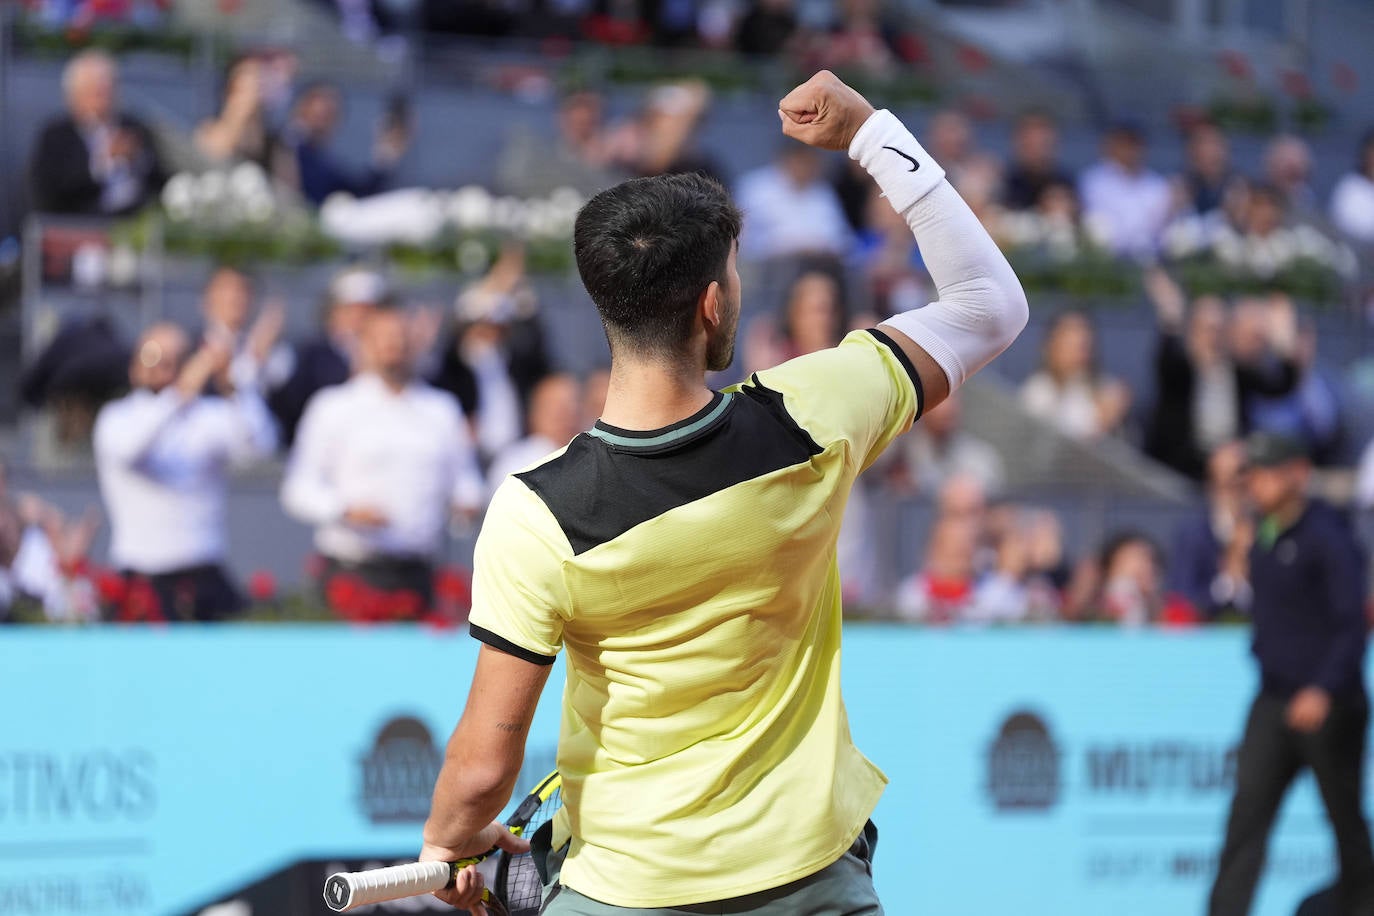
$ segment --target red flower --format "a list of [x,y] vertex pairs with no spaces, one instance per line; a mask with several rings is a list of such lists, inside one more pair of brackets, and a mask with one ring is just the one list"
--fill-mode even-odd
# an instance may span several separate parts
[[423,597],[418,593],[409,590],[389,594],[389,619],[399,621],[410,621],[418,619],[425,610]]
[[248,582],[248,590],[252,599],[257,602],[269,602],[275,597],[277,590],[277,584],[275,578],[270,572],[263,570],[258,570],[251,575]]
[[128,593],[128,584],[124,578],[109,570],[101,569],[95,573],[95,584],[101,603],[108,606],[111,612],[119,608],[126,600]]
[[1192,604],[1180,595],[1171,593],[1166,596],[1164,606],[1160,614],[1159,621],[1160,626],[1175,628],[1186,627],[1195,627],[1201,623],[1201,617]]
[[337,574],[328,581],[325,590],[326,601],[335,612],[346,619],[357,620],[362,619],[361,602],[366,587],[358,578],[345,574]]
[[641,22],[624,20],[606,15],[597,15],[588,18],[584,24],[584,31],[587,37],[601,44],[618,45],[642,44],[648,38],[648,30]]
[[1281,82],[1285,92],[1297,99],[1309,99],[1312,95],[1312,89],[1310,81],[1306,74],[1292,69],[1286,69],[1281,74]]
[[1358,75],[1354,68],[1343,62],[1339,62],[1334,65],[1332,76],[1334,85],[1343,92],[1352,93],[1358,88]]
[[123,622],[157,622],[166,620],[161,604],[156,592],[146,578],[136,577],[129,584],[126,598],[120,608],[118,619]]
[[1187,133],[1206,121],[1208,116],[1206,110],[1199,106],[1188,104],[1182,104],[1172,108],[1171,117],[1174,123],[1181,133]]
[[989,96],[976,94],[965,97],[962,103],[963,110],[974,120],[985,121],[994,118],[997,114],[997,105]]
[[930,54],[927,46],[920,36],[908,33],[900,36],[896,42],[899,54],[907,63],[915,65],[928,65],[930,61]]
[[424,616],[420,622],[428,628],[438,632],[443,632],[455,629],[463,622],[438,612],[433,612]]
[[467,607],[471,605],[471,576],[467,570],[454,567],[444,567],[438,572],[435,582],[435,589],[437,597],[443,602],[457,604]]
[[1230,77],[1248,82],[1253,79],[1253,69],[1247,57],[1239,52],[1232,50],[1225,50],[1218,55],[1218,62],[1225,73]]
[[981,49],[975,46],[967,44],[961,44],[956,51],[956,56],[959,66],[965,71],[972,74],[979,73],[987,69],[991,63],[989,56]]

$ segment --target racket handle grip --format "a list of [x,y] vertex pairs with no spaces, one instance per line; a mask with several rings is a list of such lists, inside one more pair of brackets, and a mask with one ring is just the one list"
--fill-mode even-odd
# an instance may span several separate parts
[[336,873],[327,879],[324,890],[325,902],[332,911],[343,912],[366,905],[434,892],[445,888],[453,878],[453,865],[448,862],[420,862],[349,873]]

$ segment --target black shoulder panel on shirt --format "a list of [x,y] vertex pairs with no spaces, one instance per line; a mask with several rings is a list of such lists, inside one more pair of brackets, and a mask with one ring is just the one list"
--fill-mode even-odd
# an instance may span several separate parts
[[824,450],[786,411],[781,394],[761,386],[756,375],[734,397],[729,409],[706,429],[670,447],[642,448],[611,443],[585,433],[576,437],[561,456],[517,476],[549,507],[576,555],[614,539],[645,521],[734,485],[810,460]]

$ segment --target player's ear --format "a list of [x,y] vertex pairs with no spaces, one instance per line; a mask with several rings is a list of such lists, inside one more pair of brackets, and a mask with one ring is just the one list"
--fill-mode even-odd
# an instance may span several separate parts
[[721,324],[725,298],[720,283],[716,281],[712,281],[703,292],[699,299],[698,307],[704,326],[708,328],[716,328]]

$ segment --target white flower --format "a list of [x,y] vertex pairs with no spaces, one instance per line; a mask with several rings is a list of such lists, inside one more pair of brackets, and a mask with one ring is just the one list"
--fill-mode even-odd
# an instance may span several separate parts
[[1212,248],[1215,255],[1222,264],[1232,267],[1242,266],[1246,260],[1246,251],[1245,246],[1240,237],[1233,231],[1228,228],[1218,232],[1213,242]]
[[1193,254],[1204,247],[1206,243],[1206,233],[1200,219],[1196,217],[1185,217],[1175,221],[1166,228],[1162,242],[1166,255],[1171,258],[1183,258]]
[[137,279],[139,264],[137,254],[131,246],[121,244],[113,247],[110,252],[108,262],[108,274],[110,282],[113,286],[120,287],[131,286]]
[[526,212],[526,232],[528,236],[538,238],[558,238],[562,235],[566,221],[553,204],[546,201],[531,201]]
[[193,213],[195,200],[195,177],[187,173],[178,173],[168,180],[163,189],[161,198],[163,206],[172,220],[179,221],[190,219]]
[[1079,254],[1079,249],[1077,236],[1072,225],[1066,224],[1048,224],[1044,227],[1046,231],[1046,250],[1055,261],[1064,262],[1073,261]]
[[326,233],[344,242],[361,245],[376,245],[399,241],[423,244],[433,239],[442,227],[444,220],[441,195],[421,189],[402,189],[358,200],[343,194],[330,195],[320,210],[320,226]]
[[501,197],[496,200],[492,208],[491,224],[494,228],[513,233],[520,233],[525,227],[526,216],[528,205],[525,201],[514,197]]
[[229,185],[227,176],[223,172],[211,171],[203,174],[196,181],[194,187],[194,197],[197,207],[205,211],[214,211],[214,215],[219,215],[219,208],[225,201]]
[[1329,262],[1333,268],[1347,280],[1353,280],[1359,274],[1359,261],[1355,253],[1350,246],[1342,243],[1332,243]]
[[485,229],[491,225],[493,204],[492,196],[485,188],[470,185],[462,188],[452,194],[449,198],[446,208],[449,220],[460,229]]
[[1261,277],[1272,277],[1281,266],[1275,246],[1270,240],[1248,236],[1244,244],[1244,262],[1254,273]]
[[562,187],[555,190],[549,197],[549,202],[569,219],[570,224],[586,201],[582,193],[572,187]]
[[468,239],[459,245],[457,253],[458,266],[463,273],[476,274],[485,270],[490,262],[490,255],[485,245],[474,239]]
[[1291,231],[1284,229],[1279,229],[1263,240],[1277,268],[1282,269],[1298,255],[1298,249]]
[[1001,232],[1008,244],[1017,247],[1032,245],[1039,241],[1040,233],[1040,222],[1034,214],[1021,212],[1009,212],[1004,217],[1000,226]]
[[1111,223],[1105,218],[1099,214],[1093,213],[1084,214],[1083,225],[1086,236],[1099,247],[1106,248],[1112,248],[1113,232]]
[[1291,233],[1293,242],[1298,256],[1309,258],[1325,264],[1331,263],[1333,243],[1320,232],[1309,226],[1304,225],[1296,228]]
[[276,211],[276,201],[270,190],[264,188],[261,192],[252,194],[243,202],[243,211],[245,216],[250,222],[265,223],[271,220]]
[[252,162],[244,162],[234,167],[228,177],[228,185],[231,195],[235,198],[241,200],[248,200],[263,193],[270,194],[271,190],[267,177],[259,165]]

